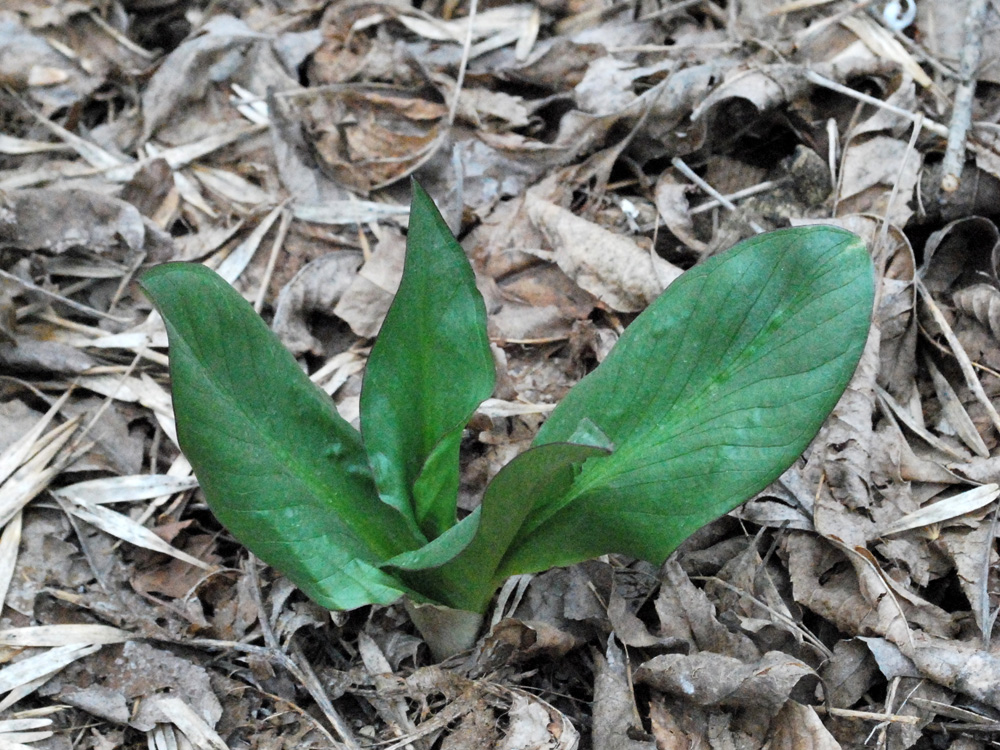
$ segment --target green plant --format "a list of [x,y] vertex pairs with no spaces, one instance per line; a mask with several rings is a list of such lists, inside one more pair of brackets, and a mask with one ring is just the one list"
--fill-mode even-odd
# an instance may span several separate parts
[[245,300],[215,273],[197,264],[168,264],[151,269],[141,282],[166,322],[178,437],[218,518],[244,545],[285,574],[316,602],[334,610],[395,601],[402,596],[481,614],[504,578],[617,552],[660,563],[691,533],[767,486],[803,451],[837,401],[857,365],[867,335],[873,299],[873,269],[862,241],[844,230],[817,226],[783,230],[752,238],[686,272],[629,326],[605,361],[570,392],[539,431],[532,448],[511,461],[487,487],[480,509],[460,520],[456,518],[460,440],[468,419],[494,387],[494,367],[486,331],[486,312],[469,263],[426,193],[415,184],[403,278],[367,364],[361,399],[361,434],[339,416],[330,399],[313,384]]

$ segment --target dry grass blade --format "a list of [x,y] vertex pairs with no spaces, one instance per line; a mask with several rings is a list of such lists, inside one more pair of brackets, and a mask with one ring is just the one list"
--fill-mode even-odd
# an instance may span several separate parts
[[[198,159],[246,137],[266,131],[268,126],[241,124],[231,129],[225,129],[218,133],[185,145],[164,149],[149,149],[151,153],[149,159],[132,164],[107,169],[101,176],[112,182],[128,182],[149,161],[155,158],[164,158],[175,171]],[[175,179],[180,176],[175,174]]]
[[945,454],[959,461],[965,461],[967,457],[957,451],[950,445],[918,423],[914,418],[903,406],[899,404],[893,396],[877,385],[876,393],[884,408],[890,412],[912,431],[931,446]]
[[42,447],[39,439],[56,414],[61,409],[68,399],[70,392],[66,391],[49,409],[30,430],[12,443],[0,454],[0,484],[7,480],[19,466]]
[[70,645],[60,646],[27,658],[5,667],[0,672],[0,693],[5,693],[34,682],[42,678],[47,678],[74,661],[97,651],[101,645]]
[[939,501],[908,514],[880,529],[880,535],[885,536],[950,520],[983,508],[993,502],[1000,494],[1000,487],[996,484],[987,484]]
[[930,293],[919,278],[916,282],[917,289],[931,315],[945,337],[952,352],[956,359],[968,386],[979,402],[983,405],[996,429],[1000,431],[1000,415],[985,392],[976,374],[968,355]]
[[135,637],[132,633],[109,626],[94,624],[65,624],[28,627],[0,630],[0,645],[11,647],[52,647],[74,645],[100,645],[125,642]]
[[101,504],[145,500],[189,490],[198,486],[197,479],[191,476],[184,477],[146,474],[112,477],[81,482],[58,489],[52,494],[83,504]]
[[140,547],[171,556],[209,572],[215,571],[216,567],[174,547],[145,527],[138,524],[125,516],[98,505],[93,505],[69,499],[64,505],[65,509],[76,517],[119,539]]
[[989,451],[968,413],[963,406],[953,388],[929,357],[926,357],[925,363],[931,376],[943,413],[949,424],[968,447],[979,456],[985,458],[989,457]]
[[0,153],[11,155],[18,155],[47,152],[52,151],[61,151],[72,150],[68,145],[57,143],[52,143],[19,138],[7,135],[0,134]]
[[[21,741],[16,741],[13,739],[9,739],[0,734],[0,750],[37,750],[37,748],[30,745],[25,744]],[[49,733],[50,737],[53,733]]]
[[54,463],[55,458],[73,435],[79,420],[74,419],[52,430],[37,442],[43,446],[0,486],[0,526],[7,524],[23,507],[47,487],[50,482],[65,468],[59,463]]
[[248,238],[241,243],[230,253],[222,261],[216,269],[220,276],[230,283],[234,283],[243,272],[257,251],[267,233],[282,213],[285,204],[273,208],[254,230]]
[[898,63],[920,86],[929,87],[933,84],[932,79],[927,75],[909,52],[883,27],[863,15],[853,15],[841,19],[840,23],[852,31],[867,46],[874,52],[884,58]]
[[11,519],[4,528],[0,540],[0,609],[6,600],[15,569],[22,531],[22,514],[19,510]]

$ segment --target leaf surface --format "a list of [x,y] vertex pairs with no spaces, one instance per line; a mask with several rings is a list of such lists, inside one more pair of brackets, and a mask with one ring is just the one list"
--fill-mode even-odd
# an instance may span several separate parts
[[361,398],[361,418],[364,440],[381,499],[404,513],[410,513],[427,539],[433,539],[454,525],[459,475],[458,455],[462,431],[477,406],[493,392],[495,371],[486,331],[486,311],[469,262],[429,196],[414,182],[403,277],[368,361]]
[[569,492],[536,509],[522,528],[500,568],[504,575],[542,570],[615,551],[659,563],[691,533],[767,486],[804,450],[838,400],[854,371],[866,340],[874,294],[873,269],[865,247],[855,235],[832,227],[801,227],[754,237],[686,272],[630,325],[606,360],[571,391],[539,431],[535,445],[567,440],[587,417],[616,445],[613,455],[588,461]]
[[[590,457],[608,455],[609,449],[601,445],[589,445],[574,443],[551,443],[529,449],[505,465],[488,486],[478,511],[478,528],[471,543],[439,568],[402,576],[415,588],[452,607],[479,612],[484,611],[493,593],[506,576],[499,574],[500,564],[509,545],[518,535],[526,519],[538,508],[555,502],[570,490],[582,463]],[[475,513],[461,522],[455,530],[475,519]]]
[[400,581],[376,567],[385,560],[421,544],[399,512],[379,500],[358,432],[340,417],[328,396],[310,381],[287,350],[245,300],[216,273],[198,264],[170,263],[146,272],[141,284],[164,318],[170,345],[170,369],[179,440],[198,477],[213,512],[240,542],[269,564],[280,570],[315,601],[330,609],[349,609],[370,603],[389,603],[408,590]]

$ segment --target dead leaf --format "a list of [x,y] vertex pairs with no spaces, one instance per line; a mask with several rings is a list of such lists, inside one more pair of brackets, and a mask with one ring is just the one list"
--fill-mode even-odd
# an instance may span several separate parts
[[615,644],[614,639],[609,639],[605,656],[595,654],[594,715],[593,742],[595,746],[609,750],[655,750],[657,744],[644,731],[636,708],[634,695],[628,677],[628,664],[625,652]]
[[325,350],[323,343],[316,338],[308,327],[309,316],[315,313],[332,315],[346,293],[355,283],[362,260],[360,256],[352,253],[336,252],[322,256],[304,266],[282,290],[278,297],[272,328],[286,346],[297,356],[307,352],[321,356]]
[[617,235],[550,203],[529,196],[526,201],[526,208],[531,219],[544,235],[552,250],[550,256],[540,251],[535,254],[553,261],[582,288],[595,296],[613,309],[625,312],[636,312],[642,310],[656,298],[668,284],[681,275],[682,270],[655,255],[642,250],[627,238]]
[[841,746],[824,725],[812,707],[789,700],[775,718],[771,727],[770,747],[774,750],[840,750]]
[[73,248],[95,253],[110,253],[117,258],[125,258],[129,252],[162,252],[162,245],[170,245],[171,239],[149,221],[144,219],[135,207],[123,201],[84,190],[37,189],[13,191],[0,195],[5,208],[5,219],[0,225],[0,245],[27,251],[40,250],[57,255]]

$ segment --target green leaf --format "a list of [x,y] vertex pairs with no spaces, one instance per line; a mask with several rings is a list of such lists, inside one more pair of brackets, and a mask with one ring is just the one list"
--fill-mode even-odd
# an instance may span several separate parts
[[174,407],[181,447],[191,463],[214,513],[235,537],[266,562],[280,570],[316,602],[331,609],[349,609],[370,603],[389,603],[408,591],[405,585],[377,567],[385,560],[422,544],[399,512],[379,501],[358,432],[340,417],[328,396],[315,386],[251,307],[230,285],[208,268],[195,264],[173,263],[159,266],[146,273],[141,284],[164,318],[168,332]]
[[469,262],[427,193],[414,181],[403,278],[369,358],[361,398],[361,418],[364,441],[381,499],[402,512],[412,515],[423,534],[431,540],[455,524],[459,470],[458,455],[462,431],[478,405],[492,394],[495,372],[486,331],[486,311]]
[[832,227],[801,227],[758,236],[686,272],[630,325],[606,360],[568,394],[539,432],[535,445],[567,440],[587,417],[616,445],[613,455],[588,461],[569,492],[538,509],[525,523],[501,565],[501,575],[535,571],[617,552],[659,563],[691,533],[767,486],[804,450],[838,400],[854,372],[866,340],[874,294],[872,265],[862,242],[852,234]]
[[[530,449],[519,455],[501,469],[488,486],[479,510],[478,527],[472,542],[440,568],[401,576],[415,588],[454,608],[478,612],[485,610],[494,592],[507,576],[498,570],[509,545],[518,535],[525,521],[537,508],[549,505],[565,495],[572,486],[581,465],[588,458],[607,455],[608,449],[602,446],[565,443],[551,443]],[[463,520],[455,529],[475,518],[474,514]]]

